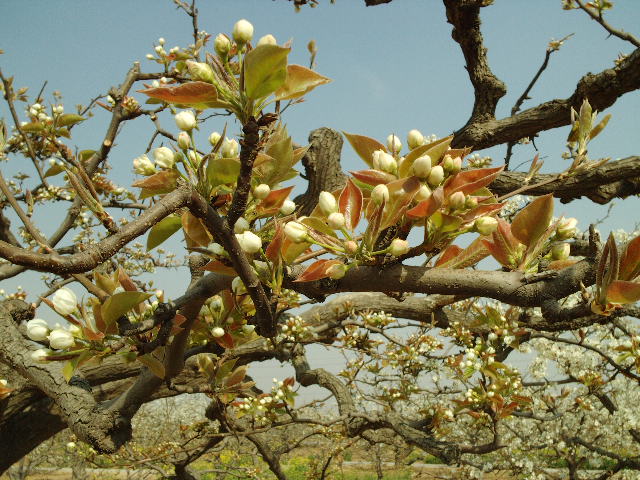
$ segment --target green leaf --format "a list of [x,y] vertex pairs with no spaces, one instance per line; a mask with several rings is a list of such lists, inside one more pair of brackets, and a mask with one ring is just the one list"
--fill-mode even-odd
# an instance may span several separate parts
[[553,194],[548,194],[537,198],[519,212],[513,220],[511,226],[511,232],[515,238],[525,245],[529,246],[535,243],[547,229],[551,221],[553,214]]
[[414,161],[421,156],[426,155],[430,155],[432,166],[437,165],[442,157],[448,149],[454,136],[451,135],[437,140],[429,144],[420,146],[408,153],[400,166],[398,175],[402,178],[410,175],[411,171],[411,167]]
[[244,85],[244,91],[247,97],[251,99],[256,100],[267,96],[274,92],[285,83],[287,75],[287,59],[290,49],[276,45],[260,45],[255,48],[246,54],[243,65]]
[[165,368],[163,363],[151,354],[145,354],[147,355],[138,356],[137,360],[148,368],[153,374],[162,379],[164,379],[165,375]]
[[147,252],[158,246],[171,236],[182,227],[181,217],[171,215],[166,217],[151,228],[147,240]]
[[221,158],[219,159],[215,159],[209,160],[207,167],[207,177],[211,188],[215,187],[222,184],[226,184],[235,183],[240,172],[240,162],[234,158]]
[[64,168],[60,165],[57,162],[53,165],[45,172],[44,177],[45,178],[57,175],[63,172]]
[[62,369],[62,373],[67,383],[69,382],[76,368],[77,362],[75,358],[73,359],[67,360],[64,364]]
[[299,98],[312,90],[318,86],[332,81],[328,78],[323,76],[308,68],[298,65],[287,65],[287,77],[285,83],[276,92],[276,100],[283,100]]
[[104,324],[109,325],[118,318],[131,310],[137,305],[152,296],[154,294],[142,292],[124,291],[109,297],[104,303],[101,308],[101,313]]
[[58,117],[56,125],[59,127],[65,127],[75,125],[87,119],[78,114],[74,114],[68,113],[70,114],[64,114]]
[[21,130],[26,133],[38,133],[44,130],[45,127],[43,123],[37,122],[31,122],[21,126]]

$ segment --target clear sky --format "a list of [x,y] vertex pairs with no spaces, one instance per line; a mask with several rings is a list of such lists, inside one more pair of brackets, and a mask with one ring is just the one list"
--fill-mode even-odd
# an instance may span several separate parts
[[[334,81],[308,95],[306,102],[287,111],[284,119],[296,142],[304,144],[310,130],[323,126],[384,139],[393,132],[404,138],[409,129],[418,128],[425,134],[447,135],[465,123],[472,108],[473,93],[458,45],[451,38],[451,26],[447,24],[442,2],[434,0],[395,0],[391,4],[365,8],[363,0],[337,0],[334,6],[323,0],[320,7],[295,13],[290,2],[283,0],[200,0],[200,28],[212,33],[230,32],[236,20],[244,17],[254,24],[257,38],[270,32],[281,42],[294,39],[290,62],[308,64],[307,42],[313,38],[318,46],[317,70]],[[15,75],[15,87],[28,86],[34,95],[47,79],[46,98],[55,89],[63,94],[67,111],[121,82],[133,61],[141,60],[143,71],[155,71],[156,64],[143,59],[160,36],[166,38],[167,48],[192,42],[190,20],[168,0],[102,1],[32,0],[0,3],[0,64],[5,75]],[[560,0],[496,0],[495,5],[482,9],[483,29],[489,60],[495,74],[507,84],[508,94],[499,104],[498,115],[506,115],[541,63],[549,40],[574,34],[552,58],[550,66],[538,83],[524,109],[553,98],[567,98],[582,75],[611,67],[618,53],[630,53],[634,47],[616,38],[608,38],[604,30],[580,11],[562,11]],[[637,118],[640,111],[640,94],[635,92],[625,95],[617,105],[607,111],[614,115],[606,130],[592,144],[590,155],[619,158],[640,153],[640,135]],[[128,123],[110,158],[116,182],[131,184],[131,160],[145,151],[152,127],[147,118]],[[567,127],[543,134],[536,142],[547,171],[559,171],[567,166],[560,157],[568,131]],[[639,0],[618,0],[607,18],[616,26],[639,35],[640,7]],[[80,150],[99,146],[109,116],[97,109],[96,118],[74,129],[74,139]],[[601,227],[605,236],[611,228],[632,228],[638,220],[638,198],[619,203],[611,216]],[[589,219],[602,218],[608,209],[585,201],[560,206],[556,213],[581,218],[580,226],[585,229]],[[531,159],[535,153],[532,144],[515,148],[512,166]],[[160,279],[173,279],[165,288],[176,295],[184,288],[186,276],[159,275]],[[342,150],[345,169],[362,168],[348,145]],[[501,164],[506,148],[498,147],[486,152],[494,157],[494,164]],[[226,117],[210,122],[204,131],[222,130]],[[0,287],[8,289],[25,280],[11,280]],[[238,134],[238,124],[229,124],[229,132]],[[0,116],[8,118],[7,108],[1,105]],[[50,221],[45,233],[57,226]],[[165,127],[175,127],[165,120]]]

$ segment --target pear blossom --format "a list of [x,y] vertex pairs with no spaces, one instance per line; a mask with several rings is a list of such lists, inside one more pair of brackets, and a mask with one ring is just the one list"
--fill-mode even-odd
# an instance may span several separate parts
[[192,111],[188,110],[184,110],[175,115],[175,121],[178,128],[183,131],[187,132],[192,130],[196,127],[197,123],[195,116]]
[[294,221],[290,221],[285,225],[284,230],[285,235],[294,243],[300,243],[304,241],[308,238],[308,234],[306,226],[300,223]]
[[154,174],[156,171],[153,162],[144,154],[134,158],[133,162],[134,172],[140,175],[148,176]]
[[328,222],[329,227],[335,230],[341,229],[345,227],[346,222],[345,218],[343,214],[339,212],[334,212],[329,215],[327,219],[327,224]]
[[291,200],[288,197],[283,203],[281,207],[280,208],[280,213],[284,215],[289,215],[294,212],[296,208],[296,203]]
[[396,153],[400,152],[402,148],[402,143],[400,139],[395,135],[392,134],[387,137],[387,146],[390,151]]
[[384,201],[389,201],[389,192],[388,187],[384,184],[377,184],[373,189],[371,193],[371,198],[376,204],[380,204]]
[[271,34],[267,34],[260,38],[257,44],[258,46],[265,45],[277,45],[277,42],[275,37]]
[[26,325],[27,335],[31,340],[38,341],[42,341],[46,339],[50,331],[49,327],[46,321],[42,319],[36,318],[28,321]]
[[432,165],[432,161],[430,155],[423,155],[415,160],[412,165],[413,174],[422,179],[428,178],[431,171]]
[[75,344],[75,340],[72,334],[67,330],[61,328],[57,328],[52,330],[48,337],[49,341],[50,347],[54,349],[65,349],[70,347]]
[[223,328],[219,327],[214,327],[211,331],[212,336],[215,338],[219,338],[225,335],[225,331]]
[[389,253],[395,257],[407,254],[410,248],[409,243],[405,240],[397,238],[391,242],[389,249]]
[[418,129],[414,129],[408,132],[407,138],[407,142],[409,149],[414,149],[420,146],[424,143],[425,139],[422,133]]
[[217,54],[221,57],[226,58],[231,48],[231,42],[227,36],[221,33],[216,36],[214,43],[214,48]]
[[235,234],[236,237],[243,251],[249,254],[257,253],[261,249],[262,245],[262,241],[259,236],[250,231],[246,231],[240,234]]
[[221,153],[224,158],[233,158],[237,156],[239,151],[239,146],[238,142],[234,139],[225,139],[221,147]]
[[161,168],[170,169],[172,168],[175,162],[175,155],[173,151],[167,147],[163,146],[155,149],[153,154],[155,159],[156,165],[160,166]]
[[62,287],[56,291],[52,299],[55,311],[64,316],[69,315],[75,311],[77,307],[77,297],[73,291],[66,287]]
[[321,211],[326,215],[330,215],[330,214],[338,211],[338,206],[337,201],[335,197],[332,193],[326,191],[322,191],[319,196],[319,200],[318,204]]
[[267,197],[271,191],[269,185],[265,184],[259,184],[254,188],[253,193],[254,197],[261,200]]
[[243,45],[251,41],[253,37],[254,29],[253,25],[245,19],[240,19],[234,26],[232,34],[234,39],[238,44]]

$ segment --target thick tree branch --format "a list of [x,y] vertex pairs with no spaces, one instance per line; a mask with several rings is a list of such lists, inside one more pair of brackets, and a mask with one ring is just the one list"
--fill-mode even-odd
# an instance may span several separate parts
[[493,120],[498,102],[506,93],[507,89],[503,82],[496,77],[491,70],[487,60],[487,50],[483,44],[483,38],[480,29],[481,22],[479,14],[482,2],[461,2],[457,0],[444,0],[448,22],[453,25],[452,37],[460,46],[465,59],[467,71],[474,88],[475,101],[472,113],[467,125]]
[[614,68],[606,69],[596,74],[587,74],[580,79],[573,94],[569,98],[551,100],[512,116],[497,120],[493,119],[469,122],[454,134],[452,146],[457,147],[469,146],[477,150],[518,140],[525,137],[533,137],[540,132],[570,124],[570,111],[572,107],[578,111],[584,99],[588,99],[594,110],[602,111],[616,102],[619,97],[626,93],[640,89],[640,48],[636,50]]
[[307,192],[296,197],[294,201],[298,206],[300,215],[309,215],[317,204],[320,191],[333,191],[343,187],[346,182],[346,177],[342,171],[340,161],[343,139],[340,133],[332,129],[324,127],[312,131],[309,135],[309,148],[302,160],[305,170],[305,177],[308,182]]
[[[362,266],[350,269],[341,280],[323,280],[299,283],[288,280],[285,285],[311,298],[316,298],[336,293],[350,291],[407,292],[433,294],[479,296],[496,299],[511,305],[528,307],[539,306],[551,301],[555,301],[579,290],[581,283],[587,286],[593,284],[595,277],[594,268],[589,261],[584,260],[572,266],[553,274],[536,278],[517,272],[486,271],[476,270],[454,270],[404,265],[395,265],[382,269],[372,266]],[[297,267],[292,270],[292,279],[302,271],[305,267]]]
[[110,236],[81,252],[72,255],[64,256],[56,254],[43,254],[16,247],[0,240],[0,255],[14,264],[24,266],[37,271],[47,271],[59,274],[77,273],[89,271],[110,258],[129,242],[143,234],[159,221],[175,211],[190,204],[192,200],[192,193],[190,188],[182,187],[167,195],[143,213],[133,221],[123,227],[117,234]]
[[[551,193],[563,203],[568,203],[573,200],[584,196],[599,204],[605,204],[615,198],[622,198],[640,193],[640,157],[632,156],[620,160],[609,162],[597,168],[578,173],[566,178],[557,178],[557,174],[540,174],[532,178],[528,183],[534,187],[526,191],[527,195],[537,196]],[[489,187],[496,195],[501,196],[521,188],[525,182],[527,174],[520,172],[503,172]]]

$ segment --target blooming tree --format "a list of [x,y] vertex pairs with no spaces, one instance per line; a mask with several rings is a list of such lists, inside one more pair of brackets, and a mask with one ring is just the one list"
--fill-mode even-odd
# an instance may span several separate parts
[[[640,470],[640,428],[634,402],[640,393],[640,343],[635,302],[640,299],[640,236],[622,234],[602,239],[593,226],[580,233],[575,218],[554,217],[554,198],[567,202],[584,195],[602,204],[640,192],[640,161],[637,156],[615,161],[589,158],[588,144],[602,133],[610,117],[597,115],[625,93],[640,88],[640,41],[608,24],[603,17],[611,2],[564,1],[564,7],[582,9],[609,31],[637,48],[604,72],[583,76],[571,98],[551,101],[498,120],[494,111],[507,88],[489,69],[478,18],[487,1],[443,0],[456,42],[460,44],[475,91],[473,112],[465,127],[441,139],[412,129],[404,140],[392,134],[383,142],[359,133],[338,133],[325,127],[311,133],[309,146],[296,145],[286,130],[286,109],[331,80],[309,67],[288,63],[292,44],[279,44],[270,33],[255,41],[253,24],[240,19],[229,34],[209,35],[198,29],[196,5],[174,0],[194,21],[194,44],[166,50],[162,38],[148,58],[160,71],[146,74],[136,62],[120,85],[76,112],[67,114],[58,98],[31,97],[0,71],[11,122],[0,129],[2,162],[29,161],[38,179],[30,184],[0,176],[3,209],[0,213],[0,278],[6,279],[30,270],[45,272],[43,288],[9,294],[0,305],[0,443],[7,446],[0,463],[2,470],[65,427],[97,453],[112,454],[132,438],[131,420],[144,403],[162,397],[204,392],[210,399],[205,421],[187,427],[189,448],[172,454],[177,477],[190,478],[186,465],[234,433],[249,438],[277,478],[285,478],[279,458],[311,435],[327,436],[335,440],[326,462],[355,440],[407,445],[471,471],[508,469],[527,478],[545,478],[550,464],[565,467],[572,479],[588,469],[604,467],[593,479]],[[566,124],[568,169],[541,175],[537,156],[526,173],[513,172],[472,151],[516,141]],[[110,180],[109,154],[122,127],[147,116],[156,126],[147,151],[132,159],[136,180],[126,189]],[[88,120],[94,108],[108,109],[112,121],[96,150],[77,150],[71,142],[74,126]],[[157,267],[188,266],[192,279],[178,298],[169,298],[143,274]],[[337,414],[328,420],[298,410],[296,392],[314,384],[327,390],[337,405]],[[275,381],[271,391],[261,391],[247,375],[249,364],[273,358],[292,365],[296,375]],[[342,373],[334,374],[307,360],[307,347],[318,342],[349,353]],[[58,229],[47,238],[31,218],[34,211],[52,202],[68,207]],[[217,119],[211,112],[231,114],[243,132],[238,140],[214,131],[204,143],[195,131],[211,131]],[[343,136],[363,163],[363,168],[345,175],[339,166]],[[183,236],[189,259],[183,263],[160,247],[172,236]],[[301,424],[313,426],[286,443],[273,444],[267,435]],[[296,176],[299,161],[305,167],[308,189],[296,197],[288,182]],[[536,355],[525,370],[515,367],[513,356],[533,351]],[[42,320],[43,302],[57,312],[59,323]],[[70,231],[75,234],[73,245],[62,244]],[[562,43],[550,43],[547,59]],[[135,212],[117,220],[118,211]]]

